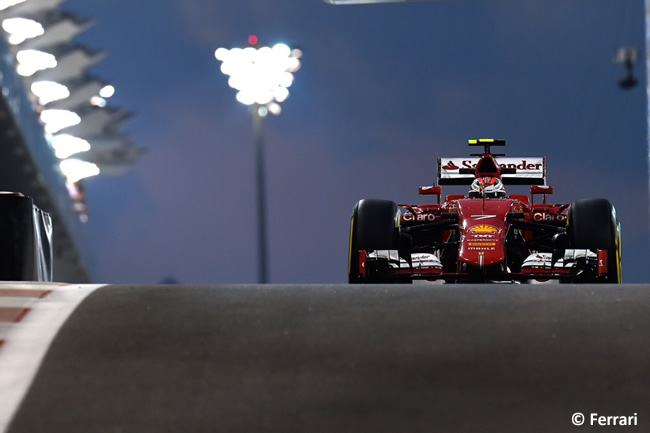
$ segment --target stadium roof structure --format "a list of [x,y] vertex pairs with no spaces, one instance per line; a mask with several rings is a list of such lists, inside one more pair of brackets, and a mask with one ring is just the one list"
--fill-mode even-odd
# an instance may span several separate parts
[[94,24],[92,20],[82,18],[59,8],[64,0],[0,0],[0,23],[5,40],[0,39],[0,116],[0,190],[21,192],[33,198],[38,206],[52,215],[54,222],[54,277],[56,281],[75,282],[92,282],[91,255],[82,225],[89,218],[85,202],[84,180],[89,176],[122,174],[139,161],[143,151],[121,129],[133,116],[132,112],[112,105],[109,101],[115,90],[110,82],[91,73],[90,69],[107,56],[104,52],[75,42],[75,38]]
[[[109,105],[108,100],[115,90],[110,83],[91,74],[89,70],[106,56],[105,52],[76,43],[74,38],[92,26],[94,22],[61,9],[62,0],[0,0],[0,20],[10,49],[16,57],[17,71],[22,77],[29,95],[46,128],[54,139],[58,135],[72,136],[86,141],[90,145],[88,149],[72,153],[76,148],[61,153],[96,166],[99,174],[122,174],[138,160],[144,151],[120,131],[126,120],[133,119],[133,113]],[[112,142],[110,149],[100,145],[95,148],[94,142]],[[130,155],[125,160],[122,155]]]

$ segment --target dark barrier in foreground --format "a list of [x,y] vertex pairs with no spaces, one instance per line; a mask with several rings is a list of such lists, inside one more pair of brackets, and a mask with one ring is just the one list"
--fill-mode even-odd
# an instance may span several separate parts
[[4,192],[0,194],[0,280],[9,281],[52,281],[53,272],[52,265],[52,224],[50,215],[42,211],[35,206],[32,199],[21,194]]

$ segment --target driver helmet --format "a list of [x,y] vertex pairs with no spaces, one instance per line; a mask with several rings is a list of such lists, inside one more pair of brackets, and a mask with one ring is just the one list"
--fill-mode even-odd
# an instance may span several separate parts
[[469,198],[502,198],[506,196],[506,192],[503,183],[499,178],[493,177],[479,177],[472,182],[469,193]]

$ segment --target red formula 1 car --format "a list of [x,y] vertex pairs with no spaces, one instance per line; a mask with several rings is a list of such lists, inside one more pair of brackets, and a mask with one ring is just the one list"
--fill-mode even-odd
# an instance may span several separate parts
[[[505,140],[482,139],[469,141],[470,146],[482,146],[484,151],[467,158],[438,158],[438,186],[420,187],[419,194],[437,197],[436,204],[406,205],[386,200],[368,199],[359,201],[354,207],[351,222],[348,274],[350,283],[376,283],[411,282],[415,280],[438,280],[448,282],[542,282],[547,281],[621,283],[621,228],[613,205],[606,199],[582,199],[569,204],[547,204],[547,196],[553,193],[553,187],[546,185],[546,159],[542,157],[510,158],[490,152],[492,146],[505,146]],[[442,202],[442,185],[471,185],[468,195],[448,195]],[[507,195],[504,185],[530,185],[530,195]]]

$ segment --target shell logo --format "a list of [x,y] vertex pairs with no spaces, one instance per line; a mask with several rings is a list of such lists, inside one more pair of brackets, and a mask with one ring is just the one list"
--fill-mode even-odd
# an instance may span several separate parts
[[472,227],[467,230],[471,233],[482,234],[493,234],[498,233],[499,230],[495,227],[490,225],[477,225]]

